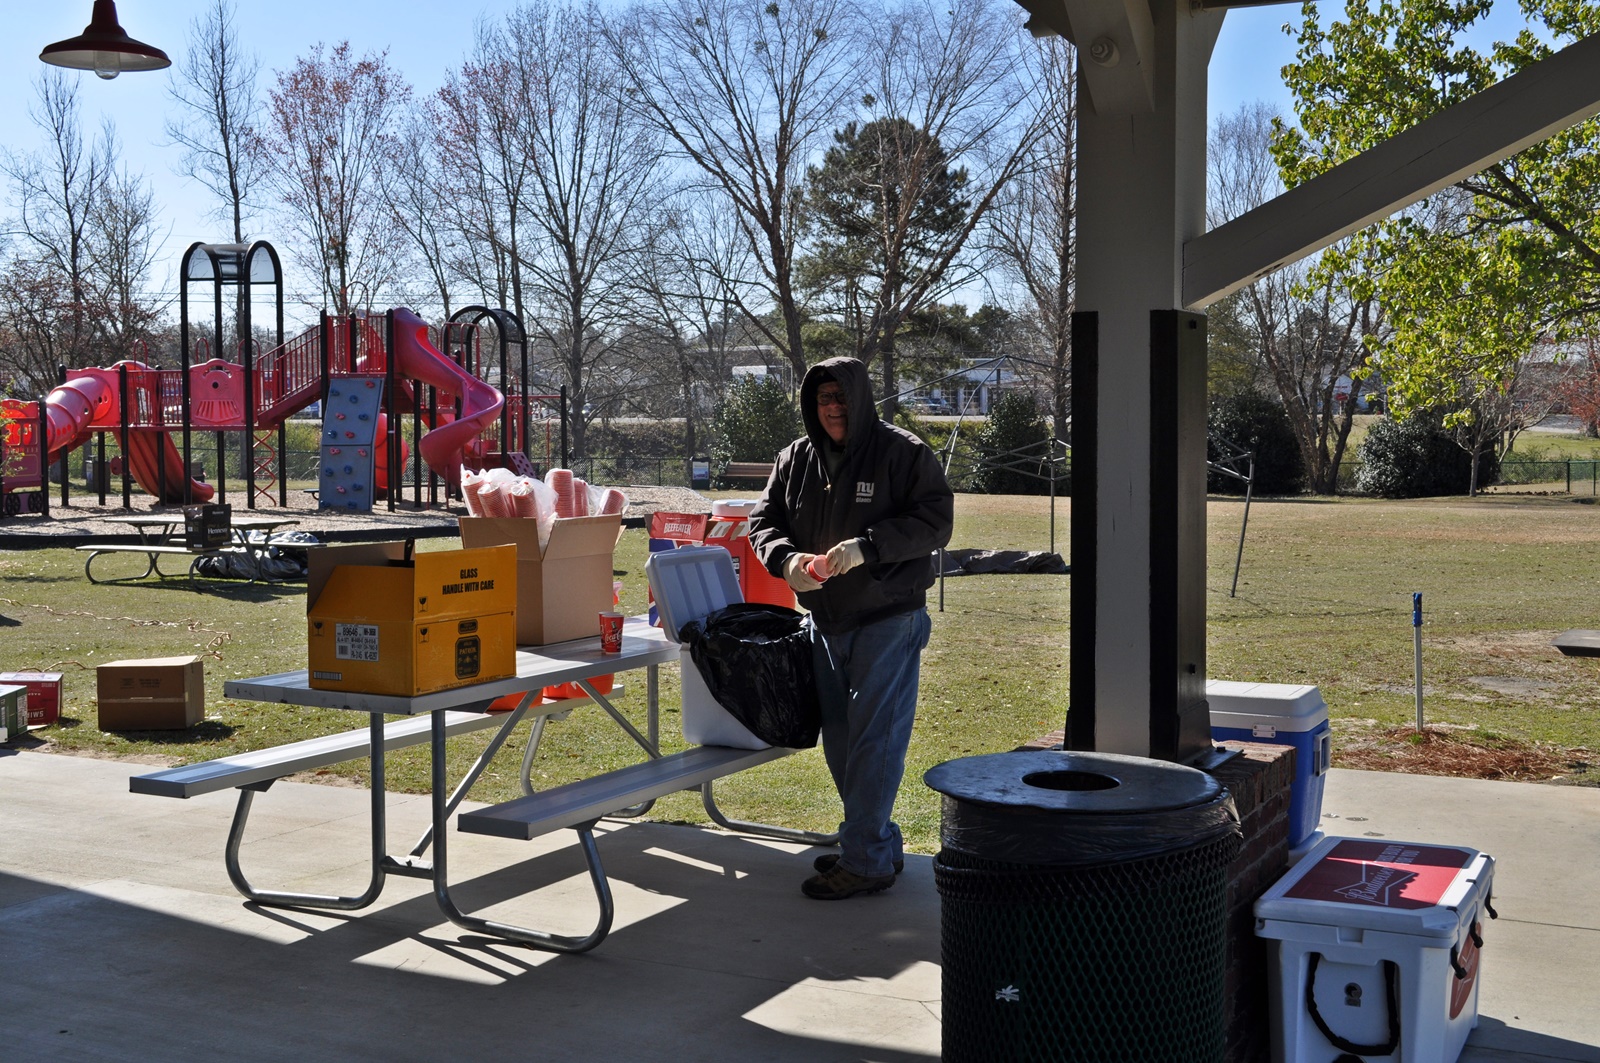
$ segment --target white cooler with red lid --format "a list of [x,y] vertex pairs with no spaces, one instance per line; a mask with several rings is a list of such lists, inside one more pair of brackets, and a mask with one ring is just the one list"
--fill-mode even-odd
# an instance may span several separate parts
[[1400,1063],[1454,1063],[1476,1023],[1483,925],[1491,916],[1493,857],[1466,847],[1331,837],[1324,839],[1255,903],[1256,934],[1269,941],[1273,1063],[1324,1063],[1345,1054]]

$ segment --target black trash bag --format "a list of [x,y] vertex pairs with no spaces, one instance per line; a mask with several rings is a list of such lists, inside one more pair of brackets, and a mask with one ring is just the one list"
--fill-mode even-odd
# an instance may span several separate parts
[[808,749],[816,744],[820,729],[820,714],[813,666],[810,633],[803,625],[803,615],[793,609],[758,603],[736,603],[680,627],[680,640],[689,646],[692,659],[716,701],[757,737],[773,746]]
[[210,578],[281,581],[303,578],[308,574],[308,548],[321,543],[314,535],[302,532],[279,532],[267,539],[262,531],[248,532],[251,544],[269,543],[267,550],[253,553],[229,552],[199,557],[195,563],[195,573]]

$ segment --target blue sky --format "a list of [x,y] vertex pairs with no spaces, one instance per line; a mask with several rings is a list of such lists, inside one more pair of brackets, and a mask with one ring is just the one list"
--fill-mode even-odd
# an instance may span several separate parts
[[[349,40],[357,53],[387,48],[390,62],[420,94],[432,91],[468,51],[477,17],[495,17],[516,5],[510,0],[466,0],[455,3],[381,0],[239,0],[237,18],[242,43],[259,55],[267,85],[272,71],[285,69],[314,43]],[[173,260],[193,241],[221,239],[225,230],[200,216],[209,194],[176,174],[178,149],[167,145],[162,123],[170,105],[164,73],[127,74],[107,83],[89,73],[79,74],[83,127],[91,135],[106,117],[115,122],[129,166],[147,176],[166,214],[166,255]],[[1239,9],[1228,14],[1211,66],[1210,111],[1213,116],[1235,110],[1244,102],[1261,99],[1289,111],[1278,70],[1293,57],[1293,40],[1280,30],[1285,21],[1299,21],[1298,4]],[[0,63],[0,147],[29,151],[41,142],[26,113],[34,97],[33,82],[43,68],[35,56],[45,44],[80,33],[89,20],[92,0],[52,0],[8,6],[9,61]],[[176,55],[187,43],[190,22],[211,5],[203,0],[118,0],[120,22],[131,36]],[[1521,25],[1521,15],[1509,0],[1501,0],[1490,24],[1506,36],[1506,25]]]

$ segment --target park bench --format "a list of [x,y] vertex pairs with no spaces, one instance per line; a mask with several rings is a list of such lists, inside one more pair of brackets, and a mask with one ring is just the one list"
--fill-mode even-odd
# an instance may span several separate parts
[[[196,565],[201,558],[229,552],[244,553],[243,547],[229,547],[198,550],[179,545],[94,543],[75,546],[76,551],[89,553],[85,563],[85,574],[91,583],[109,583],[133,581],[155,576],[159,578],[194,578]],[[93,573],[93,565],[96,559],[104,555],[121,553],[148,555],[147,570],[137,575],[96,578]],[[171,573],[160,570],[161,556],[181,556],[190,558],[188,568],[182,573]]]
[[722,479],[727,480],[759,481],[763,486],[770,477],[773,467],[773,462],[730,462],[722,469]]
[[839,836],[728,819],[714,802],[713,781],[786,756],[797,750],[775,747],[753,750],[718,746],[695,746],[678,753],[656,757],[627,767],[461,814],[456,824],[459,831],[526,841],[563,828],[575,831],[587,865],[599,912],[594,928],[582,937],[523,930],[476,917],[452,915],[459,925],[564,952],[584,952],[598,945],[608,934],[614,918],[614,901],[592,832],[599,819],[611,815],[640,815],[658,798],[679,790],[699,790],[708,817],[726,829],[813,845],[835,845]]
[[[574,829],[585,835],[598,819],[681,790],[700,790],[709,815],[723,826],[731,826],[710,798],[713,781],[796,752],[779,746],[753,750],[718,746],[694,746],[684,751],[644,761],[616,770],[461,814],[457,829],[466,832],[526,841],[560,829]],[[739,824],[736,829],[792,840],[826,843],[832,839],[784,828]]]
[[[321,901],[320,906],[347,909],[362,907],[376,897],[385,872],[425,878],[428,865],[418,859],[432,843],[433,827],[425,832],[403,862],[387,856],[376,862],[368,891],[356,897],[318,898],[258,889],[248,881],[239,863],[239,854],[255,794],[268,790],[274,782],[294,774],[370,756],[377,727],[368,727],[130,777],[130,792],[186,799],[231,788],[240,791],[225,848],[225,865],[231,882],[246,898],[264,903],[290,903],[309,900]],[[517,722],[532,710],[536,720],[523,761],[521,781],[524,792],[532,792],[531,775],[533,756],[546,721],[566,718],[574,705],[588,698],[550,700],[505,712],[449,711],[442,713],[444,733],[449,737],[497,726],[501,729],[448,799],[446,815],[461,801]],[[430,742],[432,719],[421,714],[380,725],[384,753]],[[374,786],[373,825],[375,839],[384,835],[381,786]]]

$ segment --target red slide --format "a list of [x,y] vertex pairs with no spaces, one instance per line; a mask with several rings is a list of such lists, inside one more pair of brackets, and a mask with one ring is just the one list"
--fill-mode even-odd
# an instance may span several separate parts
[[[60,451],[77,445],[88,437],[91,427],[97,423],[107,427],[118,422],[116,390],[100,376],[85,375],[77,377],[54,389],[45,399],[47,427],[46,450],[47,462]],[[179,477],[184,463],[169,434],[163,431],[137,430],[127,434],[117,433],[130,473],[147,493],[157,496],[162,503],[176,504],[184,501],[183,480]],[[191,497],[198,502],[210,501],[215,491],[212,486],[198,481],[190,481]],[[160,472],[165,468],[168,488],[164,496],[159,493]]]
[[402,376],[423,381],[442,391],[461,396],[462,415],[448,423],[435,426],[421,440],[419,448],[423,460],[450,484],[458,484],[462,448],[497,420],[504,405],[503,394],[466,371],[431,345],[427,337],[427,324],[409,310],[397,307],[393,312],[395,327],[394,352],[397,370]]

